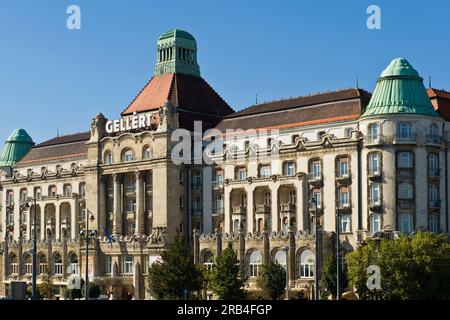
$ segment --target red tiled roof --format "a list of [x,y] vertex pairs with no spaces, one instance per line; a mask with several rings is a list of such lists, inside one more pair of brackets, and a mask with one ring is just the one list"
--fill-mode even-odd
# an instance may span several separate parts
[[430,88],[426,91],[432,103],[434,108],[439,114],[442,117],[447,121],[450,121],[450,92],[443,90],[439,90],[434,88]]
[[231,108],[203,78],[184,74],[164,74],[153,77],[121,115],[128,115],[134,112],[142,112],[156,109],[162,106],[165,102],[170,101],[175,107],[188,110],[221,117],[229,114],[233,112]]

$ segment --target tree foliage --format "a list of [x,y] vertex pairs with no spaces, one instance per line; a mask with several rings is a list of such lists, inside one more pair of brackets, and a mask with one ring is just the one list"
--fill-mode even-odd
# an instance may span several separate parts
[[189,299],[193,297],[203,288],[203,276],[202,272],[193,262],[193,255],[191,250],[178,234],[169,248],[161,253],[162,263],[156,262],[149,268],[148,277],[148,288],[150,294],[157,299],[183,299],[185,295],[185,290],[187,290]]
[[37,287],[38,292],[38,296],[41,298],[48,299],[52,299],[54,296],[54,290],[52,280],[50,275],[46,274],[42,277],[42,281]]
[[[326,289],[326,292],[323,292],[323,295],[327,295],[331,294],[334,300],[336,298],[337,286],[337,260],[335,254],[330,254],[326,259],[322,269],[321,286],[320,284],[321,289]],[[347,280],[347,275],[341,266],[339,272],[339,290],[342,295],[344,290],[347,286],[348,281]]]
[[263,266],[261,274],[257,280],[257,284],[261,291],[263,296],[265,299],[278,300],[285,291],[286,283],[286,271],[279,263],[271,261],[267,266]]
[[245,298],[245,293],[243,289],[245,281],[245,276],[240,274],[237,256],[232,247],[230,242],[227,247],[216,260],[216,263],[210,275],[210,286],[214,293],[222,300],[239,300]]
[[[368,240],[366,244],[353,252],[347,255],[349,283],[355,288],[361,299],[400,299],[408,300],[431,299],[445,299],[450,297],[450,245],[447,240],[447,235],[438,235],[427,232],[419,232],[414,235],[404,236],[394,240]],[[381,281],[381,289],[370,290],[367,285],[368,279],[367,269],[371,264],[380,267]]]

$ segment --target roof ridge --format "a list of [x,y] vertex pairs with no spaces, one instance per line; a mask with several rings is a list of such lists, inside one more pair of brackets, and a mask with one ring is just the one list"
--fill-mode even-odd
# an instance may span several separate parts
[[212,91],[214,91],[221,101],[227,105],[231,110],[231,111],[235,112],[233,108],[229,105],[217,91],[218,90],[216,90],[211,86],[207,80],[202,77],[201,78]]
[[[292,96],[288,98],[274,99],[270,101],[265,101],[261,103],[251,105],[240,110],[234,113],[236,114],[249,110],[249,109],[264,106],[273,103],[281,102],[299,99],[306,98],[331,94],[347,91],[351,91],[353,90],[357,91],[360,96],[363,93],[369,94],[371,93],[361,88],[352,87],[348,87],[346,88],[338,89],[312,93],[305,95],[296,96]],[[230,118],[232,118],[234,114],[229,114]]]
[[[63,138],[68,137],[79,135],[88,134],[90,134],[90,131],[81,131],[83,132],[79,132],[70,134],[65,134],[54,137],[43,141],[33,146],[33,148],[37,148],[42,147],[49,146],[52,144],[48,145],[45,145],[48,143],[59,138]],[[79,140],[71,141],[71,143],[81,141],[86,139],[81,139]],[[55,144],[57,144],[56,142]]]

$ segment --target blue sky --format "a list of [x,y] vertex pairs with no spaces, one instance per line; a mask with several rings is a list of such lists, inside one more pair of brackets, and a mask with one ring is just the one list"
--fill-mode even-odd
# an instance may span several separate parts
[[[87,131],[93,116],[100,112],[111,118],[116,118],[151,77],[156,55],[155,47],[158,36],[165,31],[174,28],[183,29],[193,34],[199,46],[198,57],[202,75],[234,109],[238,110],[254,103],[256,93],[260,102],[355,86],[358,74],[360,87],[372,91],[378,76],[391,59],[401,56],[407,58],[428,84],[428,76],[432,76],[434,87],[450,90],[450,26],[447,22],[450,2],[445,0],[413,1],[349,0],[281,1],[223,1],[199,0],[184,1],[54,0],[1,0],[0,6],[0,140],[4,141],[15,128],[24,127],[37,143],[56,135],[57,129],[63,134]],[[71,3],[81,7],[82,30],[68,30],[66,26],[66,9]],[[366,28],[367,8],[371,4],[380,5],[382,30],[370,30]]]

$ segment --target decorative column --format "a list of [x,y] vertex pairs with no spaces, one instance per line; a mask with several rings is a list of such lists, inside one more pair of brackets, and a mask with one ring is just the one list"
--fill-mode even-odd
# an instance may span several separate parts
[[139,171],[135,171],[136,179],[136,226],[135,233],[138,234],[144,234],[145,230],[145,220],[144,215],[145,203],[144,184],[143,173]]
[[228,232],[228,233],[232,232],[232,218],[231,220],[232,214],[232,206],[230,194],[232,189],[225,186],[224,191],[225,189],[224,196],[224,225],[223,232]]
[[62,257],[63,273],[63,277],[65,280],[68,274],[68,258],[67,241],[65,238],[63,242]]
[[193,242],[194,260],[194,264],[198,264],[200,259],[200,251],[199,236],[198,231],[194,229],[193,236]]
[[239,231],[239,263],[241,276],[245,274],[246,265],[245,256],[245,234],[243,230],[241,228]]
[[254,225],[255,219],[254,198],[254,188],[249,188],[248,191],[246,187],[247,197],[247,205],[246,203],[247,211],[247,224],[246,222],[247,230],[245,231],[249,232],[254,233],[255,230]]
[[122,226],[122,205],[121,196],[122,198],[121,178],[118,174],[114,174],[113,176],[114,192],[114,197],[113,212],[114,216],[113,225],[113,234],[120,235],[123,233]]
[[41,207],[41,211],[40,220],[41,218],[40,225],[41,223],[40,231],[40,235],[41,241],[44,241],[46,236],[46,209],[47,205],[44,204],[42,208]]
[[271,226],[268,226],[270,232],[271,231],[277,231],[277,233],[280,229],[280,218],[279,214],[278,193],[278,186],[274,184],[271,183],[270,187],[271,195]]
[[222,234],[218,228],[216,228],[215,231],[216,238],[217,250],[217,256],[218,258],[221,254],[222,252]]
[[268,237],[269,233],[267,230],[264,230],[262,234],[263,234],[263,263],[266,267],[269,264],[270,260],[270,250],[269,235]]
[[289,248],[288,251],[288,266],[287,266],[289,282],[289,286],[292,287],[292,285],[295,279],[295,258],[296,252],[295,237],[295,232],[289,226],[288,237],[288,244]]
[[79,211],[79,203],[77,199],[76,199],[72,201],[71,209],[71,217],[70,222],[71,220],[71,226],[70,231],[71,229],[70,239],[75,240],[78,238],[78,229],[79,223],[78,225]]
[[61,231],[60,214],[61,214],[60,205],[59,203],[55,203],[55,240],[58,241],[60,240]]
[[99,179],[99,194],[98,198],[99,204],[99,208],[100,210],[98,214],[98,228],[99,236],[103,237],[105,235],[106,223],[106,215],[107,217],[106,208],[106,200],[107,202],[106,193],[106,177],[104,176],[100,176]]

